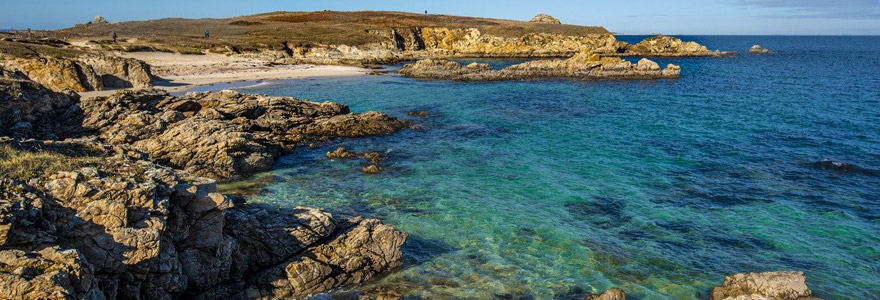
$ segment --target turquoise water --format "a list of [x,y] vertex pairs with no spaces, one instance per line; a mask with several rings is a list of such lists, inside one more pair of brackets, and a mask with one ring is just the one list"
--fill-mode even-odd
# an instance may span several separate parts
[[[717,49],[741,51],[737,58],[657,59],[661,63],[680,63],[684,72],[679,80],[586,82],[557,80],[492,83],[462,83],[413,80],[392,75],[279,82],[242,91],[348,103],[354,111],[379,110],[410,120],[422,128],[388,136],[337,142],[316,150],[302,149],[280,161],[276,170],[240,184],[257,201],[322,207],[338,214],[359,214],[377,217],[409,234],[405,266],[365,289],[388,288],[426,299],[489,299],[509,297],[561,298],[570,293],[600,291],[617,285],[637,299],[705,299],[711,286],[721,283],[724,274],[744,271],[803,270],[815,294],[826,299],[880,299],[880,64],[880,37],[685,37]],[[326,160],[322,154],[340,145],[354,150],[387,152],[386,172],[378,175],[361,175],[359,161]],[[766,56],[752,56],[742,53],[756,42],[779,53]],[[405,117],[408,110],[426,110],[428,118]]]

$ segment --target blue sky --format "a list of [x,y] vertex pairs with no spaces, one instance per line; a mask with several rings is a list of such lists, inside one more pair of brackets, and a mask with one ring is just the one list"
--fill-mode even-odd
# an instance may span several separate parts
[[604,26],[613,32],[626,33],[704,34],[863,34],[880,35],[880,0],[688,0],[674,1],[652,0],[609,1],[559,0],[528,1],[512,0],[466,0],[425,1],[385,0],[372,1],[356,0],[175,0],[132,1],[116,0],[0,0],[0,28],[18,28],[55,29],[85,22],[100,14],[111,21],[143,20],[170,17],[204,18],[209,17],[226,17],[281,10],[293,11],[336,10],[390,10],[416,12],[427,10],[431,13],[490,17],[523,20],[529,20],[535,13],[544,12],[555,16],[568,24]]

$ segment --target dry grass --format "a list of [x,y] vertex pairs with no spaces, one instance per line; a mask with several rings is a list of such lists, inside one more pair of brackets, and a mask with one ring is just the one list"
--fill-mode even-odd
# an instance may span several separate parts
[[[234,46],[242,50],[278,47],[283,42],[306,44],[336,44],[359,45],[385,40],[367,31],[423,27],[477,28],[483,32],[506,37],[518,37],[532,33],[547,33],[569,35],[583,35],[609,32],[601,27],[544,24],[507,20],[467,17],[372,11],[344,12],[321,11],[317,12],[278,12],[223,19],[185,19],[175,18],[145,21],[82,25],[58,31],[58,34],[82,40],[90,40],[107,45],[114,31],[132,47],[148,47],[161,51],[186,52],[195,49],[216,49],[228,46]],[[207,28],[211,34],[211,39],[203,39],[203,33]]]
[[76,154],[66,153],[62,151],[40,150],[31,151],[22,149],[9,145],[4,144],[0,146],[0,176],[10,179],[18,180],[26,182],[35,178],[44,178],[61,171],[71,171],[84,167],[97,165],[101,160],[98,156],[81,153]]

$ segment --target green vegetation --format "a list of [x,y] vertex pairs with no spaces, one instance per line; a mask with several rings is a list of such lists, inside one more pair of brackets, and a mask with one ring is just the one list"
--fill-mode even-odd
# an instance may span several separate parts
[[65,153],[68,151],[38,150],[26,150],[7,144],[2,144],[0,147],[0,173],[5,178],[23,181],[25,182],[31,179],[38,178],[43,178],[61,171],[69,171],[78,169],[83,167],[96,165],[100,162],[100,158],[96,155],[87,153]]

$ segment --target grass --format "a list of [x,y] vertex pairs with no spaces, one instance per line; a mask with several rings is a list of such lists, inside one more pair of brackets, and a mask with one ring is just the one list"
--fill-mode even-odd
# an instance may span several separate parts
[[2,144],[0,147],[0,176],[10,179],[18,180],[26,182],[32,179],[39,179],[44,178],[61,171],[70,171],[79,169],[84,167],[97,165],[101,160],[98,156],[93,153],[65,153],[68,151],[36,150],[26,150],[7,144]]

